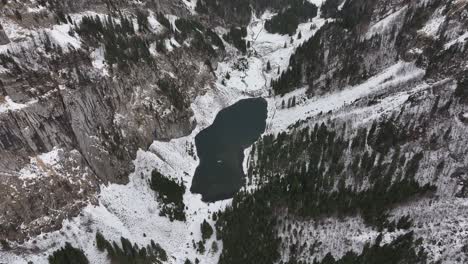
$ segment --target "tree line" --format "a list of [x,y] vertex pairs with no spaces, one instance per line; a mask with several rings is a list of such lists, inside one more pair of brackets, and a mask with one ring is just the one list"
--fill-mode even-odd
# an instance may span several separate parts
[[[266,135],[252,148],[247,182],[258,187],[253,190],[240,192],[233,199],[232,206],[217,214],[217,234],[223,242],[223,249],[219,263],[272,263],[278,260],[281,244],[276,230],[278,213],[285,209],[289,215],[304,219],[318,219],[331,216],[340,217],[360,215],[366,223],[380,231],[391,232],[410,229],[412,222],[408,215],[392,221],[388,219],[388,211],[397,205],[419,197],[433,194],[437,188],[432,185],[419,183],[415,177],[419,169],[419,165],[424,156],[424,152],[417,152],[410,156],[402,152],[401,148],[417,130],[409,125],[400,128],[398,116],[375,122],[370,128],[362,128],[352,133],[348,133],[345,124],[325,123],[317,124],[313,127],[296,128],[289,132],[283,132],[276,135]],[[349,255],[342,263],[360,263],[361,258],[357,255]],[[395,257],[405,259],[405,252],[397,250]],[[333,263],[330,259],[322,263]]]
[[[116,22],[110,14],[103,20],[97,16],[86,16],[82,18],[81,22],[77,27],[76,32],[83,38],[95,44],[103,43],[105,50],[105,56],[106,62],[110,65],[116,64],[119,69],[126,69],[129,65],[142,62],[150,65],[154,65],[154,61],[149,50],[149,44],[147,40],[136,32],[131,19],[121,14],[119,18],[120,22]],[[147,17],[141,12],[138,17],[138,22],[141,30],[147,27]]]
[[272,33],[287,34],[291,36],[295,33],[299,24],[305,22],[310,19],[316,16],[318,8],[313,4],[308,1],[304,0],[295,0],[289,2],[289,6],[281,11],[270,19],[265,22],[265,28],[268,32]]
[[106,252],[111,264],[148,264],[161,263],[168,260],[167,252],[158,244],[151,240],[150,244],[146,246],[140,248],[136,243],[132,245],[131,241],[121,236],[120,242],[120,246],[116,241],[109,242],[101,233],[97,232],[96,235],[96,245],[97,249],[101,252]]
[[186,188],[182,182],[179,183],[172,179],[168,178],[160,173],[156,169],[152,171],[151,178],[149,182],[149,187],[157,193],[158,200],[161,204],[161,209],[160,214],[168,217],[172,221],[176,220],[181,221],[186,221],[185,209],[185,205],[183,201],[183,196],[185,192]]

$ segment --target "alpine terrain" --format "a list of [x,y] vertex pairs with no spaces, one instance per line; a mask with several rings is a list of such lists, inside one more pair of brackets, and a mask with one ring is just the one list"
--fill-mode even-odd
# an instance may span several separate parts
[[468,263],[468,0],[0,0],[0,264],[163,264],[363,264]]

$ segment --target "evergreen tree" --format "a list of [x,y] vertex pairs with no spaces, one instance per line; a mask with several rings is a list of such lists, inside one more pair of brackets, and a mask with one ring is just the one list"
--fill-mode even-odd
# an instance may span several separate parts
[[54,252],[53,253],[53,254],[48,257],[49,263],[50,264],[65,264],[63,263],[72,264],[88,264],[89,262],[87,258],[84,254],[82,250],[74,248],[70,243],[66,242],[64,247]]
[[151,188],[158,194],[158,200],[163,203],[162,207],[161,214],[168,216],[171,221],[175,220],[184,221],[186,218],[184,210],[185,209],[185,205],[183,201],[183,196],[185,192],[185,186],[176,182],[173,180],[166,177],[160,173],[156,170],[153,170],[149,184]]
[[205,241],[211,237],[213,233],[213,230],[210,224],[205,220],[204,220],[201,225],[201,232],[203,241]]

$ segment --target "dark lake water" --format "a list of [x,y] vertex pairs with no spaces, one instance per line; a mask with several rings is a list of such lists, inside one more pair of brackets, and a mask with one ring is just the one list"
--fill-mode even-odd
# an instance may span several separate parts
[[217,115],[212,125],[197,134],[195,141],[197,152],[200,162],[195,172],[192,183],[191,192],[202,194],[202,201],[211,202],[230,198],[243,186],[245,176],[242,165],[244,158],[243,150],[255,142],[265,130],[266,126],[267,110],[267,103],[265,99],[261,98],[254,98],[241,100],[234,104],[220,111]]

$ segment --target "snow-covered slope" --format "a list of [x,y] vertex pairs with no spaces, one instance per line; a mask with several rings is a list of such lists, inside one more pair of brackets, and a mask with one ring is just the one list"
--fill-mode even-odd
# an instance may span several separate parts
[[[265,30],[265,21],[276,15],[268,11],[258,17],[254,15],[247,28],[247,38],[251,45],[246,54],[242,54],[224,40],[227,55],[220,61],[216,61],[216,67],[199,91],[189,91],[191,117],[184,116],[188,124],[197,124],[188,134],[168,141],[156,140],[147,148],[139,148],[133,161],[134,171],[128,175],[128,183],[121,184],[89,180],[95,172],[86,167],[83,153],[75,149],[65,156],[63,149],[58,147],[29,158],[18,171],[18,176],[24,181],[38,179],[48,180],[51,175],[60,175],[75,182],[77,186],[87,183],[96,189],[96,193],[84,194],[86,204],[77,216],[65,219],[60,230],[40,234],[22,242],[9,242],[10,250],[0,250],[0,262],[16,264],[35,263],[48,263],[47,257],[68,242],[83,251],[91,263],[109,263],[106,254],[97,250],[95,243],[96,232],[100,232],[109,240],[118,241],[122,236],[141,246],[147,245],[153,240],[165,249],[169,257],[167,263],[183,263],[197,259],[202,263],[217,263],[222,250],[222,243],[215,235],[205,242],[206,252],[200,253],[194,245],[202,239],[200,225],[205,220],[213,226],[212,213],[222,210],[231,204],[231,199],[208,204],[201,201],[201,196],[189,192],[198,159],[190,153],[196,134],[211,124],[219,111],[243,98],[264,97],[268,102],[267,134],[293,131],[297,127],[335,120],[350,125],[351,129],[371,126],[373,122],[385,117],[398,114],[402,108],[412,106],[412,112],[427,112],[437,96],[450,107],[451,94],[457,86],[455,76],[438,79],[427,78],[429,59],[411,59],[398,55],[396,61],[392,56],[396,53],[393,49],[387,59],[385,52],[393,48],[394,31],[403,27],[413,6],[392,0],[392,8],[380,3],[382,10],[373,15],[359,39],[371,43],[367,57],[386,57],[381,61],[365,61],[373,66],[377,63],[375,73],[352,85],[334,87],[316,96],[311,96],[309,82],[282,96],[272,94],[271,82],[290,66],[289,59],[296,49],[314,36],[319,30],[335,20],[318,16],[300,25],[293,36],[271,34]],[[390,209],[390,217],[395,219],[408,214],[414,222],[415,237],[422,238],[422,246],[427,250],[430,260],[448,263],[463,263],[467,257],[458,255],[465,250],[467,203],[464,197],[453,198],[464,173],[457,179],[446,177],[434,181],[438,188],[437,199],[421,199]],[[322,259],[329,251],[337,259],[350,250],[360,252],[366,243],[373,242],[380,232],[366,225],[360,215],[341,218],[331,216],[320,219],[293,219],[287,214],[280,214],[283,223],[277,227],[285,249],[281,251],[281,260],[290,261],[289,245],[298,244],[311,246],[320,241],[313,255],[303,253],[297,258],[311,262],[315,258]],[[7,54],[9,49],[31,48],[30,37],[39,39],[45,33],[65,54],[84,47],[79,35],[71,36],[69,32],[72,26],[68,24],[56,25],[38,32],[20,27],[9,18],[0,17],[0,22],[12,42],[0,47],[0,53]],[[171,221],[161,214],[161,205],[148,183],[153,169],[174,180],[182,180],[187,189],[183,197],[187,221]],[[137,109],[151,109],[154,105],[172,120],[180,117],[173,113],[174,107],[164,108],[152,92],[153,86],[141,90],[139,84],[131,83],[138,88],[127,97],[132,99],[129,108],[119,105],[112,121],[119,129],[131,123],[133,117],[126,115]],[[406,53],[414,56],[428,53],[420,43],[440,38],[442,28],[449,27],[447,15],[439,8],[414,32],[424,38]],[[424,160],[424,175],[418,175],[420,181],[426,181],[433,175],[430,163],[442,158],[449,160],[445,173],[452,172],[455,167],[466,162],[466,157],[446,157],[445,147],[441,147]],[[457,104],[434,131],[441,131],[444,126],[453,126],[454,136],[462,137],[467,125],[452,113],[467,118],[468,112],[465,106]],[[36,99],[16,103],[10,96],[0,97],[0,114],[10,114],[33,106],[52,93],[47,93]],[[111,76],[105,57],[104,47],[91,48],[90,63],[96,76],[107,77]],[[458,32],[445,37],[441,46],[446,50],[461,46],[466,49],[467,30],[457,23]],[[188,46],[171,37],[163,41],[170,58],[185,55],[184,61],[194,59],[181,50]],[[152,34],[163,33],[163,27],[152,11],[148,19]],[[465,153],[462,146],[446,144],[453,156]],[[403,231],[384,232],[384,243],[389,243]],[[73,163],[73,170],[80,172],[78,178],[71,177],[69,171],[63,168],[66,162]],[[157,49],[157,42],[150,44],[151,55],[167,60]],[[72,98],[79,96],[62,83],[60,92]],[[190,14],[195,15],[196,1],[183,1]],[[346,58],[346,54],[331,54],[325,43],[320,48],[325,50],[326,57]],[[95,11],[72,14],[71,19],[79,20],[85,15],[96,15]],[[288,225],[304,231],[293,238],[287,229]],[[175,31],[177,16],[168,14],[167,19]],[[196,61],[192,63],[204,74],[207,67]],[[326,77],[337,69],[334,65],[319,78]],[[174,80],[178,77],[164,67],[163,71]],[[227,29],[219,26],[213,30],[219,33],[226,33]],[[109,97],[121,97],[124,92],[119,90]],[[210,248],[214,241],[220,248],[215,252]],[[85,106],[98,104],[102,102],[86,101]],[[339,9],[344,8],[349,0],[340,2]],[[454,3],[464,7],[466,1],[458,0]],[[244,160],[244,171],[248,168],[249,160]],[[252,184],[245,189],[254,190],[256,185]],[[321,0],[309,1],[321,6]],[[143,130],[146,126],[140,124],[136,130]],[[294,98],[294,105],[285,107]],[[109,154],[108,150],[102,150],[101,155]],[[251,149],[245,149],[248,158]],[[141,73],[151,75],[151,70]],[[76,190],[79,195],[85,190]]]
[[[91,263],[106,263],[106,254],[99,252],[95,246],[95,233],[100,232],[109,240],[118,241],[122,236],[139,245],[147,245],[152,240],[162,245],[169,255],[169,263],[184,263],[185,259],[193,260],[197,258],[203,263],[216,263],[222,247],[222,241],[217,241],[220,247],[219,252],[212,252],[208,249],[205,254],[200,255],[192,244],[201,240],[200,226],[204,219],[212,223],[211,214],[220,210],[230,203],[230,199],[208,204],[201,201],[201,196],[190,193],[190,186],[198,160],[188,154],[190,144],[194,144],[194,138],[197,133],[211,124],[218,111],[243,98],[262,96],[268,97],[270,80],[277,77],[277,68],[284,69],[288,66],[289,58],[296,47],[309,38],[326,22],[318,17],[311,22],[300,24],[299,29],[303,37],[290,43],[290,37],[267,33],[264,29],[264,20],[272,15],[267,13],[260,18],[254,18],[248,28],[248,38],[252,44],[252,51],[247,55],[238,57],[231,46],[232,56],[219,63],[215,74],[219,77],[214,89],[207,89],[204,94],[197,97],[191,105],[197,125],[190,135],[165,142],[155,140],[148,150],[139,150],[134,162],[135,170],[129,177],[129,183],[124,185],[112,184],[101,186],[97,205],[89,205],[83,209],[79,216],[64,222],[62,230],[40,235],[18,246],[22,253],[0,251],[0,258],[10,263],[47,263],[47,256],[66,242],[83,249]],[[187,190],[184,196],[184,202],[187,206],[187,222],[171,221],[166,217],[159,215],[160,208],[154,191],[150,189],[148,182],[154,169],[171,178],[183,180]],[[273,97],[269,101],[270,112],[274,112],[275,106]],[[266,67],[269,61],[274,70],[267,72]],[[224,76],[229,72],[231,78],[222,83]],[[215,239],[214,235],[206,244],[208,248]],[[240,62],[246,65],[247,69],[238,68]],[[269,122],[282,122],[275,120],[271,115]]]

